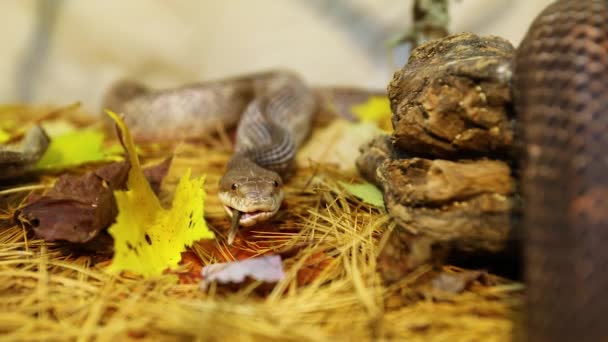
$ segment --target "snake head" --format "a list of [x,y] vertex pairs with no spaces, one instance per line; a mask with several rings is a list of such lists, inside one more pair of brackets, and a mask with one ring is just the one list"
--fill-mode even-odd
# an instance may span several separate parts
[[275,215],[279,209],[283,200],[282,179],[277,173],[257,166],[251,166],[247,169],[241,168],[229,168],[220,181],[219,190],[219,198],[229,216],[232,217],[234,210],[238,210],[241,214],[239,221],[240,226],[251,226],[259,222],[267,220]]

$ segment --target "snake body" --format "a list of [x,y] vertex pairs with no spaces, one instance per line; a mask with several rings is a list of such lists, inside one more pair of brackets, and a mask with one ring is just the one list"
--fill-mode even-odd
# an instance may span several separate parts
[[[287,71],[271,71],[215,81],[204,82],[167,90],[151,91],[138,82],[124,80],[114,85],[105,96],[103,106],[125,114],[125,121],[136,138],[141,141],[175,140],[198,137],[210,134],[220,126],[230,126],[237,123],[235,151],[219,184],[219,198],[233,222],[228,239],[231,243],[238,226],[250,226],[273,217],[280,208],[283,197],[282,184],[293,171],[295,153],[309,133],[318,102],[316,94],[294,73]],[[329,91],[325,91],[328,96],[337,95]],[[353,97],[360,97],[356,92],[352,92]]]
[[608,168],[608,0],[562,0],[551,4],[535,20],[517,51],[515,62],[514,87],[523,152],[521,163],[521,189],[524,200],[523,219],[525,234],[524,258],[526,267],[527,303],[526,332],[529,341],[608,341],[608,326],[605,322],[608,314]]
[[[295,152],[309,133],[316,102],[312,92],[296,75],[289,73],[280,73],[269,81],[259,85],[254,91],[257,95],[247,106],[237,127],[235,152],[228,164],[226,172],[220,181],[219,190],[219,197],[229,215],[240,215],[239,224],[243,226],[249,226],[268,219],[276,214],[283,199],[282,182],[293,172]],[[233,223],[232,234],[236,228]],[[230,234],[229,241],[234,237]]]

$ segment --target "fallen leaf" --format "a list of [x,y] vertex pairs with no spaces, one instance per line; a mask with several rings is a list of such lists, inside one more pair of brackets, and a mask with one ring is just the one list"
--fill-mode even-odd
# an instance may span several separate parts
[[[112,191],[125,188],[129,166],[127,162],[116,162],[102,166],[95,170],[81,175],[66,174],[61,176],[50,190],[42,196],[33,197],[28,200],[28,204],[16,211],[15,219],[23,225],[32,229],[37,236],[47,241],[63,241],[75,243],[88,243],[113,222],[117,214],[116,203]],[[145,177],[157,194],[160,189],[160,184],[167,173],[171,157],[162,162],[144,169]]]
[[234,283],[241,283],[245,281],[247,277],[260,281],[270,283],[274,283],[280,281],[284,276],[281,256],[277,255],[268,255],[259,257],[231,262],[214,264],[203,267],[201,271],[203,278],[201,283],[201,287],[204,291],[211,282],[217,282],[221,284]]
[[102,148],[104,137],[102,132],[93,130],[72,131],[58,136],[53,137],[48,148],[36,165],[36,169],[61,169],[91,162],[108,160],[108,155],[103,152]]
[[90,241],[102,230],[108,227],[113,220],[117,213],[116,204],[113,197],[113,190],[124,186],[129,168],[126,163],[113,163],[82,175],[62,175],[51,189],[43,196],[36,199],[16,212],[15,217],[23,225],[33,229],[37,236],[47,241],[65,241],[77,243],[82,243]]
[[150,185],[154,193],[159,194],[162,182],[168,173],[173,157],[171,156],[160,163],[151,167],[144,168],[143,173],[145,177]]
[[10,139],[11,135],[7,132],[0,128],[0,144],[4,143]]
[[127,191],[114,191],[118,209],[116,221],[108,230],[114,239],[115,256],[108,268],[109,272],[131,271],[146,277],[159,275],[166,269],[177,265],[186,246],[190,246],[195,240],[215,238],[213,232],[209,230],[203,216],[203,206],[206,195],[203,189],[204,177],[191,180],[189,168],[180,180],[175,192],[171,210],[164,209],[143,174],[131,135],[123,120],[116,113],[106,112],[116,123],[120,140],[123,145],[131,167],[128,174]]
[[384,208],[384,201],[382,191],[374,185],[370,183],[351,184],[344,182],[339,182],[341,186],[354,196],[360,199],[366,203],[380,208]]
[[389,99],[385,96],[372,96],[364,103],[352,106],[352,112],[363,122],[372,122],[374,123],[383,130],[387,132],[392,132],[393,129],[391,120],[392,114]]
[[314,130],[311,137],[303,147],[297,152],[296,159],[298,164],[305,164],[311,161],[326,164],[332,164],[345,173],[355,174],[357,171],[355,161],[359,155],[359,147],[364,143],[371,140],[378,135],[384,133],[378,127],[371,123],[367,122],[351,122],[341,119],[336,119],[327,126]]
[[[119,143],[112,143],[104,148],[104,153],[107,155],[119,155],[124,154],[124,150],[123,146]],[[136,152],[139,156],[140,155],[144,154],[144,152],[140,146],[136,144],[135,149],[136,147]],[[146,146],[149,148],[155,145],[151,143]]]
[[302,267],[298,270],[297,277],[298,282],[299,286],[311,284],[332,262],[333,258],[329,256],[323,252],[319,252],[310,256],[305,262]]
[[202,267],[203,267],[200,259],[194,252],[190,251],[186,251],[181,254],[181,261],[178,263],[183,266],[183,270],[176,271],[175,273],[178,277],[180,284],[197,284],[203,279],[201,273]]

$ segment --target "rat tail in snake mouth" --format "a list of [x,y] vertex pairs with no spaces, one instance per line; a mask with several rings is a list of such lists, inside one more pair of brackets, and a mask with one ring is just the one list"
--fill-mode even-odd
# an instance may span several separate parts
[[518,50],[515,62],[514,87],[520,134],[525,148],[521,162],[521,189],[524,201],[523,212],[525,235],[524,253],[527,300],[526,337],[531,341],[608,341],[608,206],[608,0],[581,0],[576,1],[558,1],[547,8],[534,22]]

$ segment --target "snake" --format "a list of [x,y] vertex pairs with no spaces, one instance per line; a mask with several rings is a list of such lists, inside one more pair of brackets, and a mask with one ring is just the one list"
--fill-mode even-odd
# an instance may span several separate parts
[[310,134],[314,119],[318,117],[320,111],[353,120],[352,106],[382,92],[362,88],[329,86],[325,87],[311,87],[296,72],[289,70],[272,70],[189,84],[174,88],[152,90],[142,83],[131,79],[123,79],[116,82],[106,92],[102,101],[102,108],[121,113],[134,138],[138,141],[176,141],[207,136],[224,127],[236,126],[235,148],[218,186],[218,197],[231,221],[227,239],[229,244],[233,242],[239,227],[249,227],[271,219],[279,210],[284,198],[283,184],[294,174],[296,152]]
[[513,86],[517,119],[516,130],[522,145],[519,155],[520,189],[524,204],[522,213],[526,294],[526,316],[523,330],[528,341],[608,341],[608,333],[608,249],[608,0],[560,0],[549,5],[534,20],[516,51],[514,62]]
[[232,243],[238,226],[251,226],[273,217],[278,211],[284,197],[282,182],[294,172],[294,158],[297,150],[309,133],[315,108],[315,100],[312,92],[301,79],[292,74],[281,74],[256,90],[257,95],[246,107],[236,131],[236,144],[234,154],[228,163],[226,171],[219,183],[219,198],[232,221],[227,243]]

